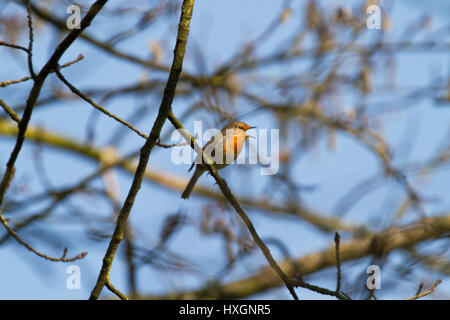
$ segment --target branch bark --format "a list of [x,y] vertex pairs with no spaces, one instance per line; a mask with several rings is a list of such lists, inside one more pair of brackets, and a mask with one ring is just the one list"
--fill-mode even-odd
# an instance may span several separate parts
[[190,23],[192,16],[194,0],[184,0],[178,29],[177,39],[174,51],[174,57],[168,80],[164,91],[164,95],[159,109],[158,114],[148,138],[141,149],[139,162],[128,195],[118,217],[115,229],[103,261],[103,264],[97,282],[90,295],[90,300],[97,300],[108,279],[109,272],[120,243],[124,237],[127,221],[135,200],[137,194],[141,186],[146,169],[149,157],[152,150],[159,138],[163,126],[170,112],[172,103],[175,93],[176,86],[178,82],[182,67],[183,60],[190,28]]

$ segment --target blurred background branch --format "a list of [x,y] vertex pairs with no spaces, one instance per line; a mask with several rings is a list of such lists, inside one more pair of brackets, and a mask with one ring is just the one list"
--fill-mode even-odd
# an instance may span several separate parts
[[[345,1],[218,1],[214,0],[196,5],[183,68],[174,95],[173,110],[184,127],[191,133],[194,121],[202,121],[203,130],[222,127],[227,121],[240,120],[262,129],[279,129],[278,172],[274,175],[259,174],[270,154],[258,147],[258,165],[234,165],[220,172],[236,201],[254,225],[274,259],[297,286],[294,290],[302,298],[449,298],[449,257],[450,100],[448,4],[438,1],[422,2]],[[88,29],[67,29],[69,1],[0,0],[0,163],[3,171],[15,145],[21,156],[9,163],[0,194],[5,196],[0,206],[2,221],[32,248],[43,248],[43,252],[89,251],[89,255],[78,261],[86,284],[79,293],[55,286],[66,281],[66,273],[24,254],[9,231],[0,232],[0,255],[17,266],[32,264],[38,277],[51,271],[55,277],[50,290],[8,266],[2,266],[7,290],[0,290],[0,298],[20,297],[27,280],[30,297],[50,296],[86,298],[98,275],[101,261],[126,195],[138,166],[139,152],[156,118],[171,66],[182,0],[107,2]],[[290,298],[287,291],[261,254],[248,231],[211,177],[201,178],[188,202],[179,198],[188,180],[188,165],[175,165],[171,156],[190,145],[172,139],[173,127],[165,125],[156,139],[148,167],[142,172],[144,181],[123,234],[124,240],[110,274],[105,284],[117,298]],[[366,291],[367,265],[381,266],[383,288]],[[368,28],[369,5],[379,6],[381,14],[379,28]],[[91,17],[92,0],[77,3],[83,16]],[[336,262],[335,232],[339,232],[339,267]],[[207,141],[194,137],[200,146]]]

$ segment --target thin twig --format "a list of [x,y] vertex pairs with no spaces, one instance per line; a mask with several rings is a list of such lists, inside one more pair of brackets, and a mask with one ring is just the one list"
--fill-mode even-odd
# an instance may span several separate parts
[[[57,68],[55,71],[58,77],[73,93],[81,98],[90,104],[96,109],[115,120],[133,131],[143,138],[148,140],[148,135],[140,131],[136,128],[130,123],[122,119],[116,115],[112,113],[105,108],[95,102],[89,97],[83,93],[79,90],[73,85],[63,76],[59,70],[61,68]],[[178,146],[185,145],[185,142],[182,143],[172,144],[169,145],[160,143],[158,138],[156,145],[163,148],[170,148]]]
[[308,289],[315,292],[325,295],[328,295],[336,297],[339,299],[344,300],[348,300],[348,298],[335,291],[331,290],[318,286],[307,283],[302,280],[300,280],[297,284],[297,286]]
[[336,290],[334,291],[321,287],[307,283],[301,278],[298,278],[298,283],[296,284],[300,287],[306,288],[310,290],[321,294],[333,296],[341,300],[351,300],[350,296],[343,292],[341,292],[341,280],[342,276],[341,273],[340,250],[340,236],[338,232],[335,232],[335,238],[334,236],[335,244],[335,254],[337,273],[337,279]]
[[36,75],[34,71],[32,59],[32,55],[34,37],[33,26],[32,16],[31,12],[30,1],[28,0],[26,1],[27,15],[27,21],[29,32],[29,40],[27,53],[28,61],[28,67],[30,74],[30,75],[34,80],[36,77]]
[[3,225],[10,235],[14,237],[16,241],[25,247],[29,250],[34,253],[40,257],[44,258],[44,259],[56,262],[71,262],[80,259],[84,258],[87,254],[87,252],[83,252],[76,256],[71,258],[65,258],[67,251],[67,249],[65,249],[63,254],[61,258],[57,258],[46,255],[38,251],[25,241],[9,226],[6,218],[1,214],[0,215],[0,221]]
[[105,286],[112,292],[116,295],[122,300],[128,300],[128,297],[126,296],[122,293],[116,288],[114,287],[110,281],[109,276],[108,276],[106,281]]
[[[32,79],[32,77],[30,76],[26,76],[24,77],[19,79],[3,81],[4,82],[0,82],[0,87],[5,87],[11,84],[15,84],[27,81]],[[84,56],[80,54],[76,59],[68,62],[58,67],[61,68],[59,69],[65,68],[74,64],[78,62],[84,58]],[[50,73],[56,72],[55,71],[55,70],[51,70]]]
[[0,87],[5,87],[12,84],[15,84],[27,81],[33,78],[30,76],[26,76],[19,79],[9,80],[8,80],[1,82],[0,83]]
[[20,116],[10,107],[6,104],[6,102],[1,99],[0,100],[0,105],[10,117],[13,120],[18,123],[20,122]]
[[7,43],[3,41],[0,41],[0,46],[4,46],[9,47],[15,49],[21,50],[27,53],[28,53],[28,49],[22,46],[13,44]]
[[422,297],[426,296],[432,293],[433,293],[436,288],[442,281],[443,280],[437,280],[430,288],[430,289],[425,291],[421,293],[415,293],[417,294],[412,297],[404,299],[406,300],[415,300]]
[[84,94],[80,91],[74,86],[63,76],[59,70],[59,68],[57,68],[55,72],[59,79],[75,94],[90,104],[96,109],[115,120],[120,123],[124,125],[136,133],[140,136],[148,140],[148,136],[137,129],[131,124],[110,112],[105,108],[99,105],[86,95]]
[[337,273],[337,277],[336,292],[339,293],[341,289],[341,274],[340,255],[339,249],[340,241],[340,236],[338,232],[336,232],[335,234],[335,238],[336,256],[336,261]]
[[366,285],[366,288],[369,292],[369,294],[367,298],[366,299],[366,300],[370,300],[373,296],[374,300],[378,300],[377,296],[375,294],[375,289],[369,289]]
[[421,293],[423,288],[424,284],[425,283],[421,282],[416,292],[415,296],[416,296]]

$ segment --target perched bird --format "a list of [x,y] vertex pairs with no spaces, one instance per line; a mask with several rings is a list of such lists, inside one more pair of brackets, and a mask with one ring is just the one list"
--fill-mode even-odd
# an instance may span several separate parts
[[[224,168],[235,160],[241,151],[245,141],[250,137],[245,131],[256,127],[251,127],[243,122],[236,121],[229,124],[224,127],[221,132],[212,137],[210,141],[202,148],[204,152],[211,157],[217,170]],[[197,165],[193,175],[181,196],[184,199],[188,199],[197,181],[202,174],[208,170],[206,165],[204,163],[203,158],[201,153],[199,153],[196,158],[189,171],[193,168],[194,164],[197,163]]]

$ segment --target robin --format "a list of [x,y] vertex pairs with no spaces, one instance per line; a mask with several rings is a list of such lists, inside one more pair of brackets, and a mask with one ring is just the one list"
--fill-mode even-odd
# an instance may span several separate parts
[[[246,131],[256,127],[251,127],[243,122],[236,121],[225,126],[219,133],[212,137],[210,141],[203,147],[203,151],[214,161],[214,165],[217,170],[224,168],[235,160],[241,151],[244,144],[247,139],[252,136],[248,135]],[[196,162],[197,165],[193,175],[182,194],[182,199],[188,199],[198,179],[204,172],[208,171],[207,167],[203,162],[202,153],[199,153],[189,170],[190,172]]]

